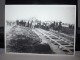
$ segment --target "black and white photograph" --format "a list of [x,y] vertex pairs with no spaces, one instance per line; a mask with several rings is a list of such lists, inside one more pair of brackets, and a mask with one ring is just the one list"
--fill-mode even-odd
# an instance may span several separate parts
[[8,53],[20,53],[33,54],[37,54],[42,55],[40,54],[49,55],[47,54],[52,55],[74,55],[75,53],[75,44],[76,28],[76,5],[5,5],[5,52]]

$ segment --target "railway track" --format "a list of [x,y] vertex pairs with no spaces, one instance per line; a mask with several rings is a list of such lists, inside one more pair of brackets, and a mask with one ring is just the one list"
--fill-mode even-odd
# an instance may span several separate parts
[[[74,50],[74,47],[69,40],[64,37],[62,37],[58,35],[54,34],[56,33],[50,33],[52,32],[48,31],[38,28],[31,30],[34,31],[41,39],[46,41],[49,45],[52,51],[56,53],[57,54],[73,54],[73,50],[72,52],[71,49]],[[69,42],[68,43],[68,41],[69,41]],[[72,48],[72,46],[73,46],[73,47]]]

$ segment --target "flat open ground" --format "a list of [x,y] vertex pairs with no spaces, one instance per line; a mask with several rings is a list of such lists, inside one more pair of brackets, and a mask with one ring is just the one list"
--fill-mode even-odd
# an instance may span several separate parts
[[[56,54],[73,54],[74,52],[74,37],[72,36],[67,35],[63,33],[57,32],[55,30],[51,30],[51,28],[49,31],[39,28],[32,28],[20,26],[15,25],[17,26],[13,26],[11,27],[6,29],[6,46],[9,45],[9,44],[11,40],[11,39],[15,39],[16,38],[17,40],[16,36],[19,35],[24,35],[24,36],[32,38],[34,42],[36,40],[40,42],[40,44],[46,44],[44,43],[48,44],[52,52],[54,52]],[[21,36],[17,39],[21,39],[20,38],[22,39],[23,38],[24,40],[23,36]],[[44,48],[43,46],[42,50]],[[31,52],[34,53],[36,52]]]

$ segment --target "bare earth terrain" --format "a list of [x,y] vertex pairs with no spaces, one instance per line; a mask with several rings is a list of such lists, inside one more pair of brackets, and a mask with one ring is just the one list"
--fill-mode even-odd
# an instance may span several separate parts
[[[33,40],[37,40],[40,41],[40,44],[45,44],[45,43],[49,45],[52,52],[55,52],[57,54],[70,54],[68,55],[74,54],[74,37],[72,36],[67,35],[63,33],[58,32],[54,30],[49,29],[51,30],[48,31],[40,28],[33,28],[18,26],[16,25],[12,27],[6,29],[6,45],[9,45],[9,43],[11,39],[15,39],[16,35],[26,35],[24,36],[29,37],[33,39]],[[21,38],[25,39],[22,37],[21,37]]]

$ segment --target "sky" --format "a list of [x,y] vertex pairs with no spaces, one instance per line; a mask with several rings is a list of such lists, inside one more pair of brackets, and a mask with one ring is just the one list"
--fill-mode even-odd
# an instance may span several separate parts
[[62,21],[64,23],[75,24],[76,20],[76,5],[5,5],[5,20],[9,20],[14,21],[18,19],[18,20],[25,19],[29,19],[33,17],[34,17],[42,21],[58,21],[56,22]]

